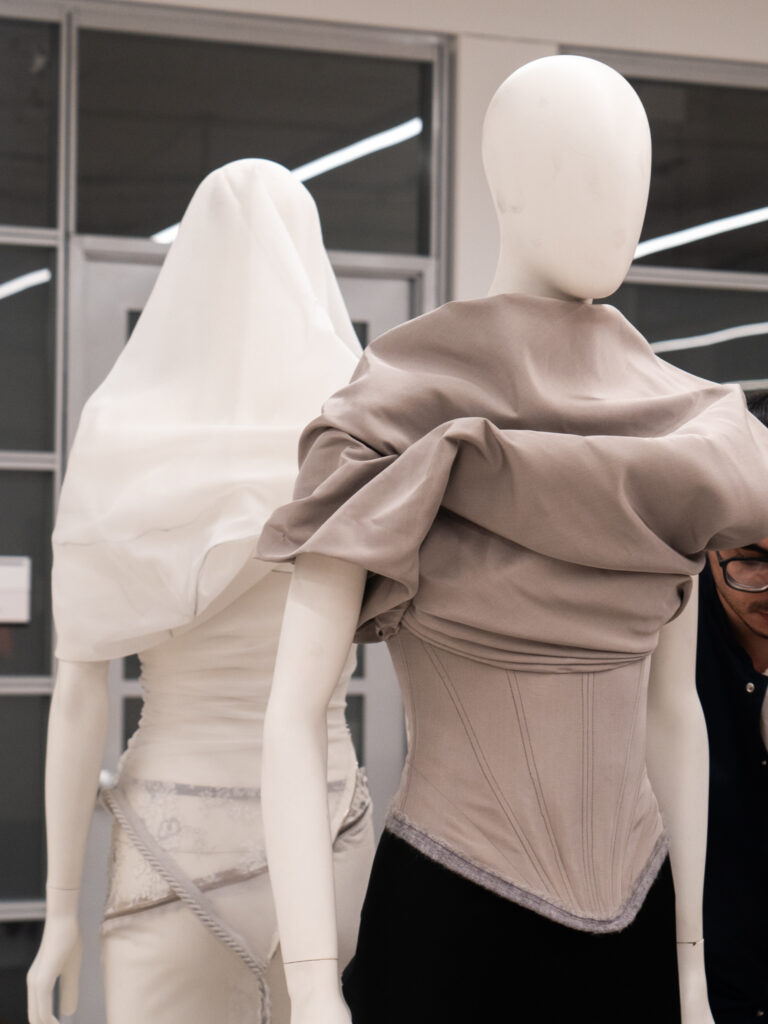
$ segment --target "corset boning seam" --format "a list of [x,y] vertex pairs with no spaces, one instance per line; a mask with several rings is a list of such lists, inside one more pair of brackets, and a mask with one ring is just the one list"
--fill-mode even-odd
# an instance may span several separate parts
[[642,700],[647,688],[647,665],[623,664],[600,671],[524,671],[488,664],[432,644],[403,628],[390,642],[409,716],[410,745],[400,789],[391,807],[387,828],[434,860],[506,898],[571,927],[592,932],[619,931],[633,920],[665,857],[667,842],[646,772]]

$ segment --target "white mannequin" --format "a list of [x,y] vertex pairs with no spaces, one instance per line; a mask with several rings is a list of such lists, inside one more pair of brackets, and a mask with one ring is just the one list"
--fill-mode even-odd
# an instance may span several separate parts
[[[533,62],[509,77],[493,99],[485,122],[483,149],[486,171],[499,216],[502,249],[490,293],[512,292],[580,301],[606,296],[618,288],[631,262],[642,224],[650,174],[650,140],[646,116],[634,91],[611,68],[583,58],[558,56]],[[294,1024],[342,1024],[351,1020],[338,988],[328,825],[322,797],[324,705],[355,629],[366,573],[356,566],[326,556],[305,554],[298,556],[285,615],[266,724],[262,790],[266,839]],[[652,666],[648,714],[648,770],[663,813],[675,880],[679,970],[684,1024],[711,1024],[703,962],[701,905],[706,827],[707,773],[706,733],[694,685],[696,601],[691,600],[684,614],[664,629]]]
[[[289,575],[253,558],[253,546],[265,516],[292,493],[297,435],[328,394],[349,379],[360,351],[322,243],[317,211],[309,194],[285,169],[268,161],[245,159],[210,174],[193,198],[142,318],[111,373],[86,406],[72,451],[54,534],[54,602],[61,658],[50,712],[46,767],[47,915],[42,944],[28,975],[30,1024],[51,1024],[54,985],[59,977],[62,1014],[76,1009],[81,948],[77,915],[84,855],[107,731],[107,658],[141,652],[145,701],[142,721],[122,761],[117,792],[135,782],[183,787],[224,792],[232,820],[250,822],[258,799],[259,735]],[[178,901],[146,898],[148,906],[128,905],[108,920],[102,947],[109,1021],[151,1020],[156,1024],[249,1021],[261,1004],[259,986],[242,962]],[[235,861],[242,834],[226,828],[196,855],[194,846],[179,847],[182,870],[204,876],[220,847],[223,878],[206,891],[217,912],[264,962],[273,956],[276,932],[264,861],[245,869]],[[369,812],[345,833],[340,829],[334,866],[339,896],[336,911],[351,924],[347,956],[353,953],[358,913],[372,854],[373,838]],[[354,751],[343,718],[343,688],[354,663],[346,651],[330,713],[334,767],[323,799],[338,819],[350,813],[356,792]],[[274,1023],[288,1020],[280,967],[270,969]],[[192,823],[207,844],[208,818]],[[162,819],[185,823],[175,804]]]

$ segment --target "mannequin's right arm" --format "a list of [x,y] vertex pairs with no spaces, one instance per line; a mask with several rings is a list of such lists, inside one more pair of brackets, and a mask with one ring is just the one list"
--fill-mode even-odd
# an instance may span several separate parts
[[298,556],[286,607],[264,730],[262,773],[262,805],[268,861],[287,982],[292,1007],[291,1024],[345,1024],[350,1018],[338,988],[337,944],[326,775],[327,747],[326,709],[349,652],[358,619],[366,575],[365,570],[335,558],[317,555]]
[[45,793],[48,867],[46,894],[46,919],[41,946],[27,976],[28,992],[28,1015],[30,1024],[52,1024],[55,1020],[52,1009],[54,988],[57,978],[61,976],[60,1007],[62,1014],[71,1014],[76,1009],[80,963],[80,937],[77,917],[78,899],[87,837],[93,811],[106,736],[108,707],[107,662],[62,662],[59,666],[50,709],[46,758]]

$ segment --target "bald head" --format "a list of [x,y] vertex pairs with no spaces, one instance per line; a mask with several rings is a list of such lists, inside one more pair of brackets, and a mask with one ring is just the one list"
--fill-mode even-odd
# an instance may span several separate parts
[[[542,273],[562,277],[563,292],[582,298],[600,297],[618,287],[632,259],[642,225],[650,175],[650,132],[642,103],[627,81],[607,65],[583,57],[557,56],[530,62],[511,75],[498,89],[489,106],[483,128],[483,161],[502,230],[502,246],[511,245]],[[594,272],[584,274],[586,260]]]

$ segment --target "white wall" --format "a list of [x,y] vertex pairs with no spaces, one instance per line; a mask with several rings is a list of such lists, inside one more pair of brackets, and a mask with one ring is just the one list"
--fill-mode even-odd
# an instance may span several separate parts
[[[163,0],[166,5],[277,16],[483,37],[514,39],[525,42],[543,42],[756,62],[768,62],[768,4],[763,0],[385,0],[199,0]],[[157,0],[130,0],[134,3],[153,3]]]
[[[484,182],[479,152],[480,129],[485,108],[497,85],[522,62],[557,52],[560,47],[600,48],[691,58],[704,58],[768,65],[768,0],[386,0],[232,0],[164,0],[165,5],[374,27],[439,33],[455,37],[455,120],[451,214],[451,297],[468,298],[484,293],[493,273],[497,236],[495,219]],[[120,0],[139,7],[155,0]]]

